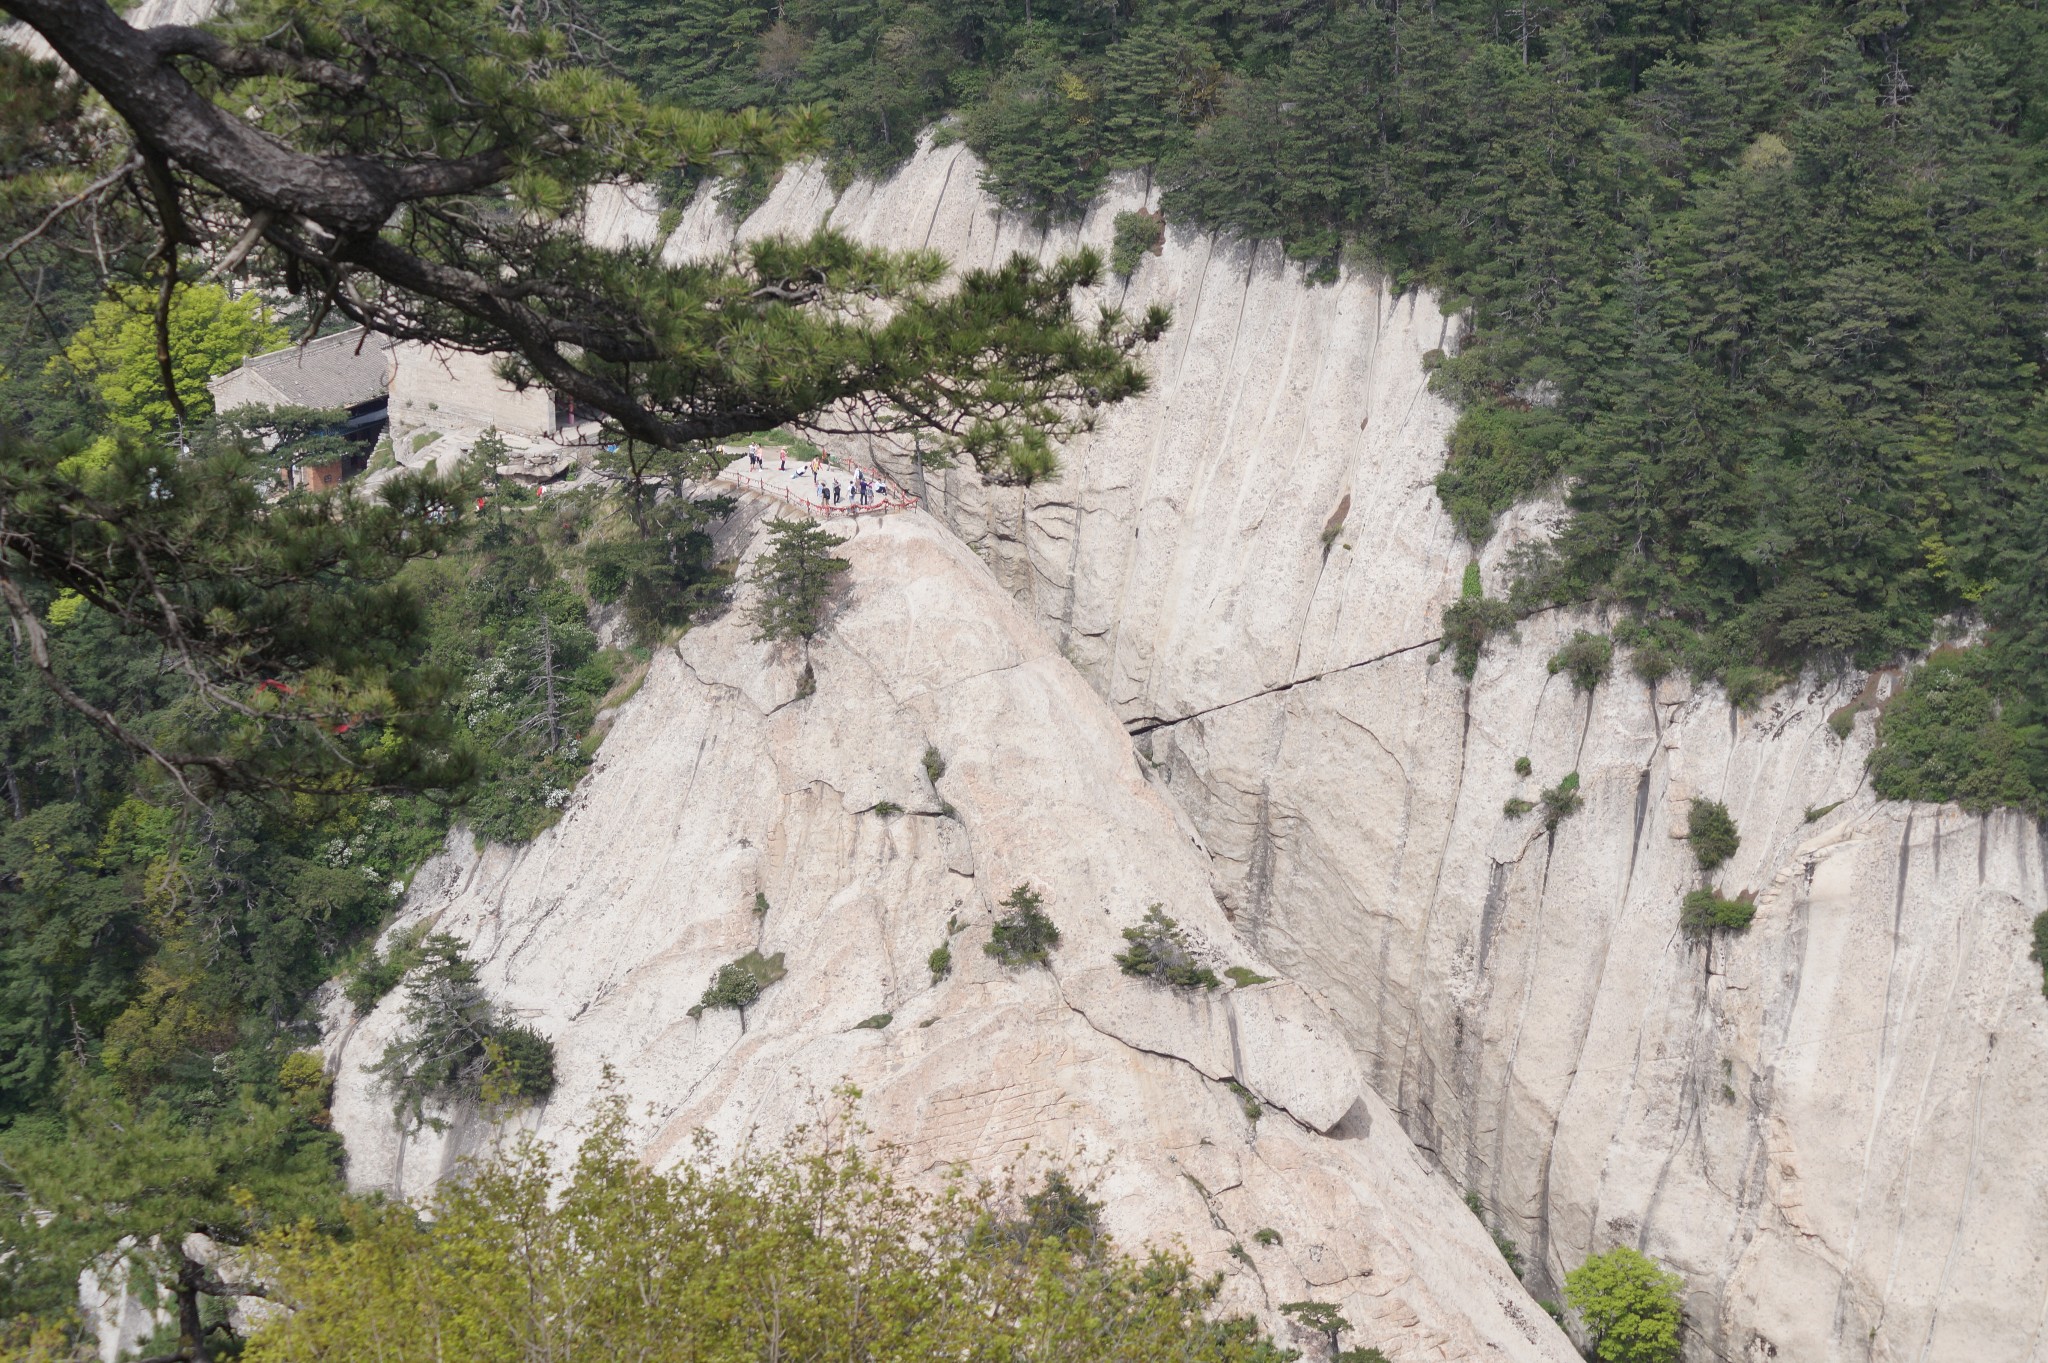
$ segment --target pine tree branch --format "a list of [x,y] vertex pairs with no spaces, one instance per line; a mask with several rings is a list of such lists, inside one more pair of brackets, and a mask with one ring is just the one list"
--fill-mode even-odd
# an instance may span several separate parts
[[31,662],[58,699],[135,752],[151,760],[165,772],[188,800],[196,804],[202,802],[185,777],[184,767],[208,768],[224,775],[231,765],[223,759],[165,754],[114,716],[76,693],[55,672],[41,620],[12,578],[0,571],[0,592],[19,637],[27,644]]
[[140,155],[130,155],[120,166],[97,179],[76,194],[58,203],[32,229],[16,239],[0,252],[0,261],[9,260],[21,249],[41,237],[55,221],[65,213],[113,186],[143,164]]

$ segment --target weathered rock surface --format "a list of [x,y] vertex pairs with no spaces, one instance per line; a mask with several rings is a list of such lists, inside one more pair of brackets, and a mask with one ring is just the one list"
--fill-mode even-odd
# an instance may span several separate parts
[[[1151,357],[1156,389],[1065,450],[1063,476],[1031,490],[989,488],[959,469],[927,478],[928,502],[984,559],[1121,717],[1208,851],[1213,882],[1238,934],[1329,1005],[1400,1122],[1442,1167],[1496,1208],[1529,1255],[1539,1295],[1591,1251],[1631,1242],[1686,1274],[1695,1357],[1821,1360],[2042,1358],[2048,1309],[2048,1015],[2023,934],[2048,899],[2043,833],[2031,820],[1876,802],[1862,779],[1872,719],[1838,741],[1822,721],[1866,680],[1810,681],[1740,714],[1713,688],[1645,687],[1622,667],[1588,699],[1544,667],[1559,643],[1599,619],[1547,612],[1492,646],[1469,687],[1435,654],[1438,623],[1469,556],[1433,497],[1451,413],[1425,390],[1424,356],[1455,341],[1427,296],[1391,297],[1369,277],[1310,287],[1275,252],[1175,231],[1110,301],[1171,304],[1176,324]],[[822,175],[792,172],[740,232],[805,231],[822,220],[878,245],[936,247],[963,267],[1109,241],[1113,215],[1142,201],[1136,185],[1110,195],[1079,225],[1043,236],[978,193],[973,158],[956,147],[924,153],[891,181],[834,195]],[[1748,935],[1699,945],[1676,930],[1677,900],[1703,881],[1680,834],[1693,795],[1726,801],[1744,844],[1714,883],[1759,896]],[[1501,807],[1580,771],[1587,804],[1552,836]],[[670,240],[677,253],[721,249],[734,230],[701,204]],[[1508,544],[1543,529],[1539,511],[1522,514],[1485,556],[1492,584]]]
[[[757,643],[737,610],[660,652],[560,823],[523,849],[444,855],[417,878],[405,915],[471,941],[491,993],[556,1042],[560,1085],[552,1101],[523,1120],[546,1138],[572,1140],[611,1066],[631,1100],[650,1159],[683,1158],[699,1128],[730,1144],[817,1118],[832,1088],[849,1079],[865,1092],[860,1115],[922,1175],[962,1161],[991,1176],[1057,1159],[1099,1177],[1109,1227],[1125,1242],[1178,1240],[1228,1282],[1223,1309],[1260,1312],[1306,1296],[1338,1303],[1359,1329],[1347,1344],[1380,1346],[1392,1359],[1570,1359],[1567,1341],[1511,1277],[1486,1233],[1361,1080],[1351,1046],[1312,995],[1243,943],[1213,896],[1209,856],[1140,763],[1111,711],[961,542],[921,512],[853,528],[848,596],[808,655],[816,692],[800,697],[801,651]],[[403,999],[392,996],[365,1020],[329,1019],[336,1127],[347,1135],[352,1183],[415,1195],[498,1134],[472,1113],[406,1138],[365,1070],[398,1027]],[[1187,996],[1122,974],[1111,959],[1150,903],[1165,904],[1217,969],[1243,964],[1271,982]],[[982,951],[999,899],[1028,881],[1063,934],[1049,969],[1006,970]],[[788,974],[748,1010],[688,1015],[718,966],[753,950],[782,955]],[[926,955],[950,941],[952,974],[934,983]],[[935,789],[921,766],[929,744],[947,764]]]

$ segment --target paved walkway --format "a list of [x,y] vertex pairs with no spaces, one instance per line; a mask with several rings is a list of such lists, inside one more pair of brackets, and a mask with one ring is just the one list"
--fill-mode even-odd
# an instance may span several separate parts
[[[714,479],[808,514],[814,519],[884,515],[917,507],[918,499],[887,481],[877,470],[857,466],[841,457],[826,455],[814,470],[813,465],[785,455],[782,447],[760,446],[761,468],[752,467],[745,446],[720,446],[721,452],[732,458]],[[864,474],[871,488],[868,502],[856,501],[859,480]],[[840,498],[835,501],[829,496],[836,487]]]

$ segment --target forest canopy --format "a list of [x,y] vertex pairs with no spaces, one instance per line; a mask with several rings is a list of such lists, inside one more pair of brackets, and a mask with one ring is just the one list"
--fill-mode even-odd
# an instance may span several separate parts
[[254,1336],[246,1356],[261,1363],[319,1363],[372,1357],[402,1363],[523,1363],[527,1360],[818,1358],[1006,1363],[1112,1358],[1132,1363],[1281,1363],[1300,1354],[1274,1346],[1248,1319],[1209,1319],[1220,1278],[1198,1278],[1181,1254],[1126,1254],[1101,1230],[1100,1206],[1055,1169],[1030,1190],[957,1184],[934,1195],[897,1183],[836,1118],[779,1146],[720,1152],[705,1143],[672,1172],[648,1170],[628,1140],[622,1100],[613,1100],[572,1159],[530,1141],[438,1188],[428,1217],[404,1206],[358,1210],[343,1241],[302,1230],[270,1235],[260,1247],[275,1265],[276,1296],[296,1310]]

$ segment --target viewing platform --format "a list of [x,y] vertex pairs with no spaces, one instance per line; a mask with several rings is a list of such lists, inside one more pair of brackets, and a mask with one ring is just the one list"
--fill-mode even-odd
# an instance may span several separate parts
[[[918,507],[918,499],[889,481],[881,472],[826,454],[811,460],[799,460],[779,446],[740,447],[720,445],[720,452],[732,457],[713,480],[804,513],[816,521],[842,517],[881,516]],[[758,454],[759,464],[755,464],[751,455]]]

